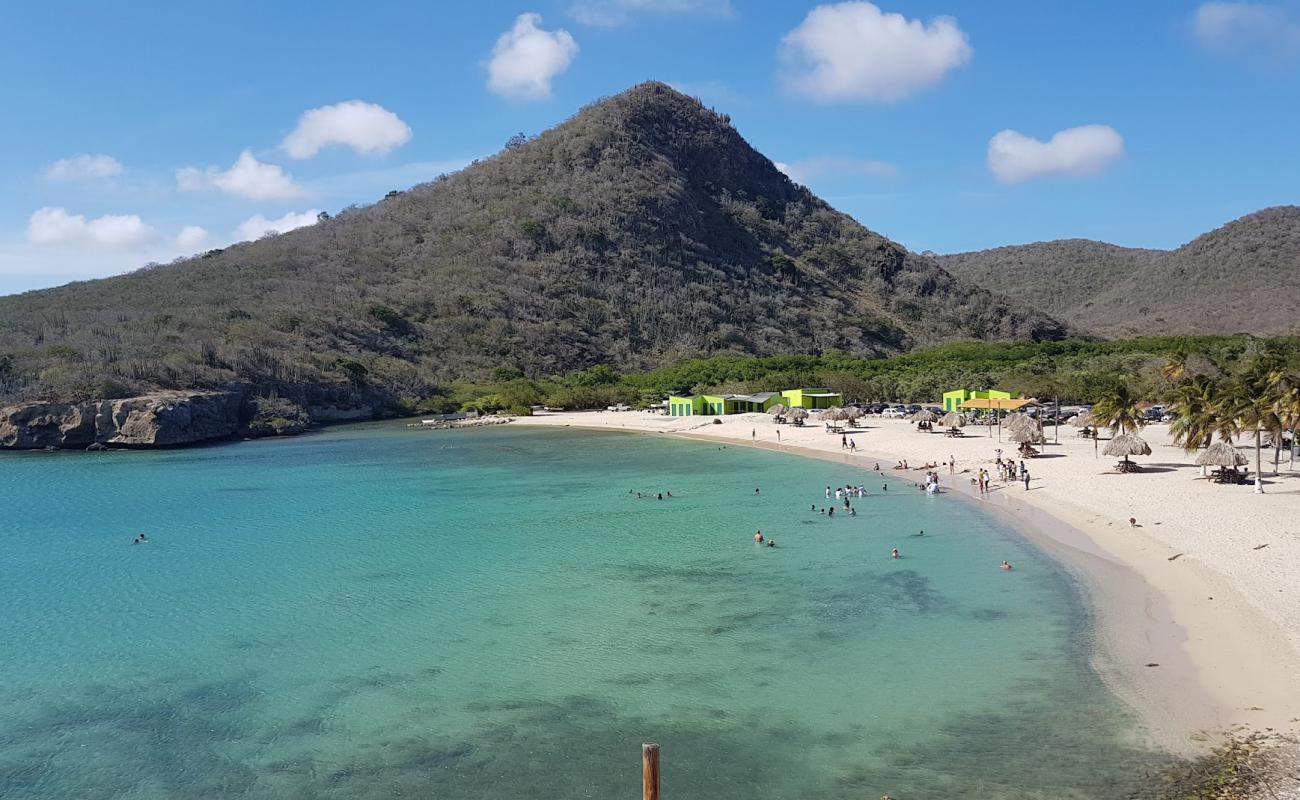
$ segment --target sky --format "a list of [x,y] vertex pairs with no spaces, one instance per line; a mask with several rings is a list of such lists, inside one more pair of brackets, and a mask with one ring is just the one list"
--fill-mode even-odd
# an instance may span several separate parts
[[587,103],[649,79],[661,80],[730,115],[741,135],[793,177],[865,225],[918,251],[952,252],[1078,236],[1133,246],[1171,248],[1260,207],[1300,203],[1300,0],[1241,2],[963,0],[814,3],[791,0],[558,0],[551,2],[140,2],[9,3],[0,20],[0,295],[108,275],[313,223],[319,213],[370,202],[498,151],[513,133],[536,134],[565,120]]

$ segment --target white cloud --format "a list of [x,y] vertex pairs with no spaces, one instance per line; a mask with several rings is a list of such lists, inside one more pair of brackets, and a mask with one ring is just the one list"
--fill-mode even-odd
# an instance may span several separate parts
[[310,209],[297,214],[290,212],[277,219],[268,219],[260,214],[251,217],[240,224],[235,233],[235,241],[241,241],[256,240],[269,233],[284,233],[299,228],[315,224],[319,213],[319,209]]
[[281,148],[291,157],[297,159],[313,158],[322,148],[335,144],[348,146],[360,154],[385,154],[409,141],[412,135],[411,128],[395,114],[379,105],[355,100],[308,110],[301,115],[296,127],[281,143]]
[[1259,3],[1243,2],[1205,2],[1198,7],[1193,18],[1193,35],[1198,42],[1209,49],[1227,52],[1240,52],[1257,56],[1286,56],[1300,54],[1300,21],[1293,19],[1287,10],[1281,7]]
[[880,178],[894,178],[900,176],[900,169],[895,165],[887,162],[853,157],[833,156],[811,158],[789,163],[775,162],[776,167],[796,182],[803,183],[825,176]]
[[729,18],[734,12],[729,0],[577,0],[570,7],[569,12],[572,17],[584,25],[600,27],[613,27],[627,23],[633,15],[640,12],[700,14]]
[[176,171],[177,186],[182,191],[198,191],[216,189],[228,194],[258,200],[301,198],[305,193],[279,166],[258,161],[249,150],[244,150],[231,168],[223,171],[211,166],[203,170],[191,166]]
[[1019,183],[1050,175],[1084,176],[1096,173],[1123,154],[1123,139],[1115,129],[1104,125],[1087,125],[1059,131],[1046,143],[1012,130],[1003,130],[992,137],[988,145],[987,166],[1001,182],[1007,184]]
[[124,170],[123,165],[113,157],[101,154],[96,155],[82,154],[70,158],[57,160],[46,172],[46,178],[52,180],[80,180],[104,178],[120,175]]
[[203,244],[209,236],[209,232],[201,226],[193,225],[187,225],[178,233],[175,239],[176,247],[191,249],[197,248]]
[[153,230],[136,215],[105,215],[88,221],[84,215],[71,215],[63,207],[44,207],[33,213],[29,220],[26,235],[30,243],[40,245],[66,245],[89,244],[117,248],[131,248],[147,243],[153,236]]
[[506,98],[521,100],[538,100],[550,98],[551,81],[566,70],[577,53],[579,48],[572,36],[564,30],[546,31],[539,28],[541,17],[533,12],[519,15],[512,28],[498,38],[487,66],[489,74],[488,86],[491,91]]
[[927,24],[919,20],[909,20],[900,14],[883,12],[870,2],[845,2],[813,8],[800,25],[784,37],[781,50],[785,65],[784,81],[788,89],[818,101],[864,100],[882,102],[896,101],[939,82],[950,70],[966,63],[973,52],[963,31],[951,17],[936,17]]

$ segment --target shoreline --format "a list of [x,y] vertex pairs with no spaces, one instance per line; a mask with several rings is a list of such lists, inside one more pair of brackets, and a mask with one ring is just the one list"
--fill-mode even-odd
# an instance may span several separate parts
[[[1120,536],[1113,519],[1102,522],[1102,512],[1052,497],[1048,509],[1034,491],[1020,492],[996,480],[988,497],[982,499],[969,484],[969,474],[950,475],[939,469],[944,494],[956,495],[959,502],[977,504],[1055,560],[1075,581],[1092,618],[1092,666],[1112,692],[1139,715],[1148,736],[1160,747],[1179,754],[1197,753],[1229,730],[1300,732],[1300,654],[1295,645],[1296,631],[1286,630],[1233,588],[1226,578],[1186,555],[1174,559],[1125,523]],[[635,433],[657,433],[685,439],[745,446],[838,463],[873,472],[872,463],[879,460],[882,474],[917,483],[922,472],[888,469],[898,460],[920,461],[913,456],[867,445],[851,453],[840,451],[816,424],[800,430],[783,425],[786,441],[771,440],[773,424],[757,415],[733,415],[720,425],[683,418],[642,415],[638,413],[568,412],[515,419],[521,425]],[[873,426],[852,430],[855,440],[867,439],[892,422],[918,442],[936,445],[941,441],[908,431],[904,423],[872,419]],[[944,446],[989,444],[983,437],[943,441]],[[970,470],[974,461],[958,459],[958,468]],[[762,424],[765,439],[752,438]]]

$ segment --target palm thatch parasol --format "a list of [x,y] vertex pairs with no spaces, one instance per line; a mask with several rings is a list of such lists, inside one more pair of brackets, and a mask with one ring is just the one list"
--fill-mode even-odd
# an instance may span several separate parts
[[1026,426],[1022,425],[1012,430],[1008,437],[1010,441],[1021,444],[1040,444],[1045,442],[1042,433],[1032,426]]
[[1235,467],[1246,465],[1249,458],[1239,449],[1224,441],[1219,441],[1212,444],[1204,451],[1198,455],[1195,461],[1196,465],[1205,466]]
[[803,408],[797,407],[789,410],[789,417],[793,420],[803,420],[808,418],[809,412]]
[[914,422],[921,422],[932,423],[938,421],[938,416],[931,411],[923,410],[910,415],[909,419]]
[[819,418],[824,421],[839,421],[848,419],[845,409],[838,407],[831,407],[822,411]]
[[1120,468],[1124,472],[1131,471],[1129,457],[1133,455],[1150,455],[1152,451],[1148,444],[1142,439],[1136,435],[1124,433],[1113,437],[1102,451],[1106,456],[1122,456],[1124,460]]
[[845,406],[843,410],[846,416],[845,419],[852,421],[863,415],[862,409],[855,405]]
[[966,426],[966,419],[955,411],[951,411],[944,415],[938,422],[942,425],[951,428],[959,428]]
[[1037,430],[1041,430],[1041,427],[1036,419],[1025,415],[1011,415],[1015,418],[1009,418],[1005,425],[1010,431],[1014,431],[1022,429]]
[[768,414],[775,416],[784,416],[789,410],[786,406],[778,403],[768,409]]
[[1068,423],[1072,426],[1082,428],[1092,426],[1092,416],[1090,411],[1084,411],[1068,419]]

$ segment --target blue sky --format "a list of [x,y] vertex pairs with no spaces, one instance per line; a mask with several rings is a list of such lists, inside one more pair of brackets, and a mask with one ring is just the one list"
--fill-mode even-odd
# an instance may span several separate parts
[[536,133],[564,120],[584,104],[647,79],[664,80],[727,112],[746,139],[838,208],[913,249],[948,252],[1056,238],[1088,237],[1134,246],[1171,247],[1258,208],[1300,201],[1300,2],[981,2],[974,0],[821,3],[726,0],[563,0],[525,3],[105,3],[14,4],[0,15],[0,109],[0,294],[115,273],[310,221],[316,213],[376,199],[498,150],[512,132]]

